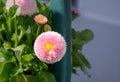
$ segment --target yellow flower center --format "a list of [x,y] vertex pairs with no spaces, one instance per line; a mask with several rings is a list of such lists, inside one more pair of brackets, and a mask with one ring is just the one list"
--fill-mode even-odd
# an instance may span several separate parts
[[39,22],[43,22],[44,20],[43,16],[42,18],[41,16],[39,19]]
[[46,42],[45,44],[45,48],[48,52],[53,48],[54,44],[52,43],[50,43]]

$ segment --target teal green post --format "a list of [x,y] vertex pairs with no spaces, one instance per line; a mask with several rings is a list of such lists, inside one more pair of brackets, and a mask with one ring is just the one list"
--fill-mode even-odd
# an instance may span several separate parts
[[56,63],[53,65],[53,69],[52,71],[54,74],[57,80],[57,82],[70,82],[71,80],[71,10],[70,6],[71,6],[70,0],[50,0],[51,7],[53,18],[52,17],[53,25],[53,30],[59,32],[65,39],[67,43],[67,51],[65,55],[61,61]]

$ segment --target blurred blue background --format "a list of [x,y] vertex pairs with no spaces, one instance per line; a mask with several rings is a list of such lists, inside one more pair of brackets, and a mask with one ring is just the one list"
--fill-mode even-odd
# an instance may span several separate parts
[[89,60],[92,66],[92,69],[89,70],[89,72],[92,76],[93,77],[89,78],[85,75],[78,69],[80,76],[72,75],[72,81],[70,82],[120,82],[120,0],[78,0],[77,5],[78,10],[80,10],[81,16],[74,20],[72,26],[73,27],[77,30],[90,29],[93,31],[94,35],[94,39],[90,42],[84,46],[83,52],[88,60]]

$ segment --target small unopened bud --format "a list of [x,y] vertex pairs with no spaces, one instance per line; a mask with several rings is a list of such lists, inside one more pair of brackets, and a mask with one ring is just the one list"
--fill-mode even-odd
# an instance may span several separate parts
[[11,46],[10,42],[6,41],[3,43],[3,47],[6,49],[10,49],[11,47]]

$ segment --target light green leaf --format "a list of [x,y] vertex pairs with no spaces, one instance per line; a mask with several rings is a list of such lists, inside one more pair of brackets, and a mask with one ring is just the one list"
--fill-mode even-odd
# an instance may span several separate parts
[[16,54],[20,56],[22,54],[24,47],[25,49],[25,44],[22,44],[20,45],[15,48],[11,48],[15,53]]
[[25,63],[26,62],[30,62],[33,58],[32,54],[25,54],[27,55],[23,55],[21,60],[23,60],[21,61]]
[[0,32],[5,30],[5,28],[4,24],[1,24],[0,28]]
[[5,63],[5,59],[1,54],[0,52],[0,75],[2,73],[4,66],[6,62]]
[[21,60],[21,56],[23,51],[25,47],[25,44],[22,44],[20,45],[15,48],[11,48],[15,53],[15,55],[18,61],[20,62]]

